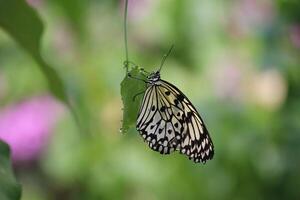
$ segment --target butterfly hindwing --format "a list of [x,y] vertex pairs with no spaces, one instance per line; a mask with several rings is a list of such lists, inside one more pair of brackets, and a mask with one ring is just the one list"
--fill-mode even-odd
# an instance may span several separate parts
[[183,136],[180,147],[180,152],[187,155],[191,159],[196,162],[203,162],[203,163],[212,158],[214,153],[213,144],[205,125],[199,114],[193,105],[185,95],[175,86],[165,81],[161,80],[162,81],[162,85],[166,90],[170,91],[170,95],[173,95],[172,99],[175,106],[181,110],[181,122],[185,129],[183,132]]

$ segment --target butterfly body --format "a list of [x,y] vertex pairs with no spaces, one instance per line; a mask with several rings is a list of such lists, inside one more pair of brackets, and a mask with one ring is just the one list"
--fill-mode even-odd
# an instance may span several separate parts
[[147,88],[145,92],[139,112],[136,126],[141,135],[148,144],[150,148],[163,154],[168,154],[176,150],[181,151],[179,152],[186,155],[195,162],[200,162],[204,163],[213,157],[214,153],[214,149],[212,141],[206,128],[198,112],[189,100],[177,87],[170,83],[161,79],[159,71],[150,74],[147,78]]

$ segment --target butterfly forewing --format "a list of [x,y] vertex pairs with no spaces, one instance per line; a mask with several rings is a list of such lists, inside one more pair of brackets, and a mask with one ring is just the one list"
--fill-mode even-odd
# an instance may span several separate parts
[[148,144],[150,148],[163,154],[168,154],[173,151],[176,147],[175,142],[175,131],[172,123],[169,119],[171,114],[163,113],[162,104],[165,104],[161,100],[161,98],[158,92],[158,89],[156,85],[152,86],[147,88],[142,103],[139,113],[137,123],[137,129]]
[[138,115],[137,124],[137,129],[148,144],[150,148],[163,154],[168,154],[173,151],[177,150],[186,155],[195,162],[203,162],[203,163],[212,158],[214,153],[213,144],[206,128],[200,116],[195,108],[185,95],[175,86],[160,79],[153,83],[149,84],[143,98],[142,104]]

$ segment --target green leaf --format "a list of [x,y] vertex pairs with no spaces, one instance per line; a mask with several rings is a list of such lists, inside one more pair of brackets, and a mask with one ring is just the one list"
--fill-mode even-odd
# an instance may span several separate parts
[[27,5],[25,0],[0,0],[0,26],[21,46],[32,56],[39,65],[40,69],[44,74],[47,79],[50,91],[59,99],[67,103],[67,97],[62,80],[54,68],[47,64],[42,57],[40,51],[40,44],[43,31],[44,28],[41,20],[35,11],[31,7]]
[[[139,95],[133,100],[134,96],[139,93],[145,91],[146,87],[146,85],[144,82],[130,78],[127,75],[123,80],[121,84],[121,93],[123,105],[123,114],[122,129],[122,133],[126,133],[128,130],[130,128],[136,124],[137,116],[140,105],[142,98],[143,94]],[[137,66],[131,70],[130,74],[135,77],[143,78],[141,73]]]
[[20,184],[18,184],[14,176],[11,166],[10,159],[9,160],[10,151],[8,145],[0,141],[0,199],[3,200],[19,200],[21,197],[21,189]]

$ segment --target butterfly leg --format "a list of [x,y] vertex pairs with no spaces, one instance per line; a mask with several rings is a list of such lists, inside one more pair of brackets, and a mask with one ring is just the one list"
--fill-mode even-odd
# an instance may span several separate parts
[[149,76],[150,72],[146,71],[144,68],[140,68],[140,71],[144,73],[146,73],[146,76],[148,74]]
[[127,73],[127,76],[130,78],[142,81],[146,83],[147,83],[147,81],[138,77],[133,76],[129,73]]

